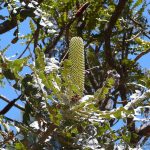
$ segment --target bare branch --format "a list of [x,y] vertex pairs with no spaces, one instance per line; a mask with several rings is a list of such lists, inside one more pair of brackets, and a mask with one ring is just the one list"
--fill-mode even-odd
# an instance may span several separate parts
[[28,43],[25,49],[24,50],[17,59],[20,59],[24,54],[26,52],[30,45],[33,40],[33,36],[30,41]]
[[20,15],[20,20],[18,21],[23,22],[28,16],[32,16],[33,15],[33,11],[35,10],[31,9],[24,9],[18,8],[17,10],[17,14],[11,16],[11,19],[9,19],[0,24],[0,34],[2,34],[16,27],[18,23],[17,15]]
[[21,122],[20,122],[11,118],[4,116],[3,117],[4,119],[8,121],[10,121],[18,125],[19,123],[19,125],[23,123]]
[[136,62],[142,57],[150,52],[150,49],[148,49],[144,51],[137,56],[134,60]]
[[24,108],[20,106],[17,104],[15,104],[16,101],[21,98],[21,95],[17,98],[11,101],[9,100],[5,97],[1,95],[0,94],[0,98],[6,102],[8,103],[0,112],[0,114],[5,114],[7,112],[14,106],[19,109],[23,111],[24,111]]
[[[0,34],[2,34],[16,27],[18,23],[18,20],[17,16],[21,16],[19,17],[20,19],[19,21],[22,22],[28,17],[33,17],[35,16],[33,12],[34,12],[35,9],[20,7],[21,8],[16,9],[17,13],[10,16],[12,18],[5,21],[0,24]],[[43,0],[40,0],[38,1],[39,5],[41,4]]]
[[148,33],[145,31],[144,30],[145,30],[142,24],[137,21],[129,16],[128,16],[131,21],[133,21],[133,23],[137,25],[142,29],[143,29],[143,34],[148,38],[150,39],[150,36],[146,34]]
[[106,24],[104,33],[105,49],[105,56],[107,63],[108,61],[109,66],[113,67],[114,69],[115,64],[112,54],[110,42],[110,38],[112,33],[112,29],[113,29],[121,13],[124,8],[126,3],[128,0],[119,0],[119,2],[115,9],[115,10],[110,19],[108,23],[109,24]]
[[141,35],[142,31],[139,31],[136,35],[131,38],[127,40],[125,40],[125,42],[129,42],[135,39],[139,36]]
[[148,124],[144,124],[138,129],[138,133],[140,136],[144,136],[149,137],[150,135],[150,123],[146,123]]

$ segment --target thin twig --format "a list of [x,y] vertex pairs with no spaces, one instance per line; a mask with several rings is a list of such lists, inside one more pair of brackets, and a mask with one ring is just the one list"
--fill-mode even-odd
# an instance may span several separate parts
[[[144,30],[144,29],[143,25],[134,19],[129,16],[128,16],[131,21],[133,21],[133,23],[137,25]],[[147,35],[146,31],[143,31],[143,33],[146,37],[150,39],[150,36]]]
[[14,89],[15,92],[18,97],[19,95],[16,89],[14,88],[9,80],[9,79],[6,78],[7,81],[11,88]]
[[87,72],[96,68],[99,68],[99,66],[95,66],[90,68],[86,70],[85,71]]
[[31,43],[34,38],[34,35],[31,40],[29,42],[24,50],[17,59],[20,59],[22,57],[29,47]]
[[136,34],[136,35],[129,39],[125,40],[125,42],[129,42],[137,38],[142,32],[141,30],[140,32]]
[[61,64],[66,57],[69,51],[69,49],[68,49],[61,61]]

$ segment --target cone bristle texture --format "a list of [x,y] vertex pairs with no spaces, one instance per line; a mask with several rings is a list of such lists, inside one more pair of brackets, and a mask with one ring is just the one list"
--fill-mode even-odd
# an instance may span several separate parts
[[78,37],[73,37],[70,42],[69,49],[69,61],[70,59],[72,64],[71,66],[70,75],[72,83],[78,87],[79,89],[79,93],[77,94],[82,95],[83,95],[84,87],[85,70],[84,53],[84,46],[82,38]]

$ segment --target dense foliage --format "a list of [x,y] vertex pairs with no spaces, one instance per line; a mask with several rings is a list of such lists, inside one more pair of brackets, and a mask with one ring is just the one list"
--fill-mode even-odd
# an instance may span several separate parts
[[[5,149],[18,150],[59,150],[63,149],[67,150],[76,149],[93,150],[106,149],[126,149],[150,147],[149,143],[150,129],[150,118],[149,114],[150,104],[150,71],[140,67],[139,60],[150,52],[149,31],[148,11],[149,2],[145,0],[43,0],[0,0],[0,40],[1,44],[0,51],[0,90],[2,91],[8,87],[12,90],[16,92],[15,99],[9,101],[10,92],[5,95],[0,94],[0,99],[7,103],[0,111],[0,147]],[[22,119],[21,123],[6,114],[15,107],[21,111]],[[10,43],[7,37],[11,38]],[[12,50],[15,44],[15,50]]]

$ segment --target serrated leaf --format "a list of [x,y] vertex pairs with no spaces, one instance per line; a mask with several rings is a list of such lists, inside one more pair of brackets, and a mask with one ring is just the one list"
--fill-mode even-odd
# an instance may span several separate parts
[[26,58],[13,60],[14,61],[8,61],[7,59],[6,63],[7,61],[7,69],[4,71],[8,71],[14,74],[15,77],[18,78],[20,77],[19,74],[20,71],[22,71],[23,67],[26,65],[29,58],[27,56]]
[[116,117],[114,118],[120,119],[121,117],[121,110],[119,110],[114,113],[112,114]]
[[40,48],[36,48],[35,52],[37,59],[36,57],[35,65],[38,70],[43,71],[44,71],[45,68],[45,64],[44,53]]
[[131,134],[129,133],[126,135],[122,134],[122,137],[125,142],[130,143],[131,138]]
[[32,21],[31,19],[29,24],[30,24],[31,31],[34,32],[35,30],[35,26],[33,22]]

